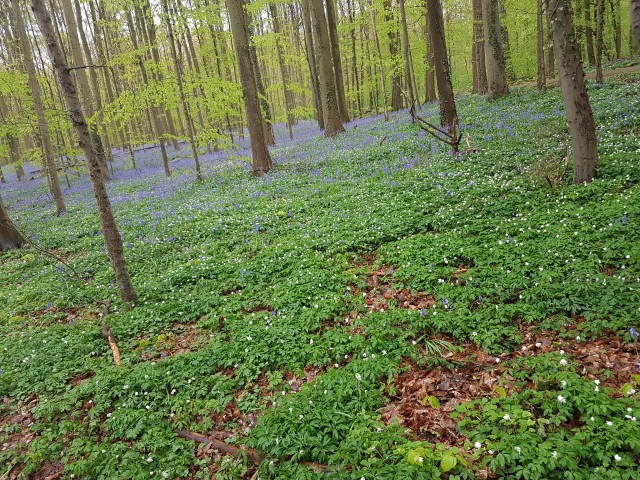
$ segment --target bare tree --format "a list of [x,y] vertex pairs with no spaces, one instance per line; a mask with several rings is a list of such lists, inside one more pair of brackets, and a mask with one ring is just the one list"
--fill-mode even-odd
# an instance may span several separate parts
[[80,146],[84,152],[96,199],[107,250],[116,279],[123,301],[132,305],[138,300],[130,278],[123,251],[122,241],[113,214],[110,202],[103,180],[97,153],[91,139],[91,135],[83,113],[82,108],[78,95],[77,88],[55,34],[50,14],[47,10],[43,0],[31,0],[31,7],[41,32],[44,37],[58,81],[62,90],[72,123],[77,135]]
[[36,68],[33,59],[21,8],[18,0],[11,0],[16,31],[20,41],[24,67],[27,73],[29,87],[33,101],[42,145],[45,169],[51,190],[55,201],[57,214],[60,215],[64,213],[66,209],[59,182],[53,148],[49,131],[49,127],[45,115],[39,83],[36,74]]
[[0,251],[3,252],[13,248],[18,248],[24,244],[25,240],[21,233],[17,229],[9,217],[6,210],[1,195],[0,197]]
[[236,0],[226,0],[229,17],[237,58],[246,111],[252,150],[254,175],[264,175],[272,168],[272,162],[267,145],[267,141],[263,127],[263,120],[259,102],[256,80],[254,76],[254,68],[251,56],[250,34],[244,9],[244,2]]
[[580,50],[576,39],[572,21],[570,0],[547,0],[547,10],[553,37],[555,54],[558,60],[558,75],[571,138],[574,169],[573,183],[577,184],[594,180],[597,171],[598,159],[595,124],[586,88],[583,70],[580,58]]
[[482,9],[485,43],[486,62],[488,82],[488,99],[496,99],[508,94],[509,92],[506,75],[506,58],[503,49],[503,37],[499,17],[499,5],[498,0],[482,0]]

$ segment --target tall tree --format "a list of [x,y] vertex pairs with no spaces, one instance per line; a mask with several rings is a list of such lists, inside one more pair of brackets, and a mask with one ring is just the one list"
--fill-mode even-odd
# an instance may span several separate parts
[[540,90],[545,90],[546,86],[545,64],[544,49],[544,39],[545,41],[544,32],[544,0],[537,0],[537,88]]
[[276,48],[282,83],[286,118],[286,122],[290,139],[293,139],[293,128],[294,119],[292,113],[291,113],[294,107],[292,94],[288,88],[288,78],[289,76],[285,62],[281,38],[282,32],[281,26],[276,4],[270,2],[269,6],[274,32],[276,36],[275,40],[276,44]]
[[413,85],[411,73],[411,59],[406,12],[405,4],[405,0],[398,0],[398,2],[400,13],[403,38],[403,52],[405,68],[405,82],[407,90],[409,104],[413,104],[416,100]]
[[317,47],[319,54],[319,66],[320,86],[324,117],[325,131],[325,136],[331,136],[344,131],[344,129],[340,115],[337,92],[332,64],[332,58],[326,17],[324,9],[323,0],[310,0],[310,4],[314,21],[314,29],[317,40]]
[[229,17],[236,53],[248,122],[252,151],[254,175],[264,175],[272,168],[272,162],[267,145],[267,141],[263,127],[263,120],[259,102],[257,86],[254,68],[251,56],[250,33],[244,8],[243,1],[233,0],[226,0]]
[[390,26],[388,27],[389,53],[392,67],[391,70],[392,75],[391,96],[391,108],[395,111],[402,109],[403,104],[401,78],[399,74],[398,61],[398,45],[399,37],[393,15],[392,4],[392,0],[384,0],[385,22]]
[[13,248],[18,248],[24,244],[25,240],[21,233],[17,229],[9,217],[5,207],[1,195],[0,197],[0,251],[3,252]]
[[596,0],[596,50],[595,54],[596,68],[596,84],[603,84],[603,71],[602,66],[603,44],[604,39],[603,38],[605,6],[605,0]]
[[438,95],[440,102],[440,114],[441,124],[448,127],[452,132],[455,128],[457,123],[457,115],[453,89],[451,81],[450,69],[446,45],[442,5],[440,0],[427,0],[427,14],[429,17],[429,33],[430,41],[433,47],[437,84],[438,88]]
[[584,0],[583,10],[584,12],[585,38],[586,45],[587,51],[587,57],[589,65],[595,65],[595,57],[593,37],[593,32],[592,17],[591,12],[592,0]]
[[42,145],[45,170],[54,199],[56,206],[57,215],[62,215],[66,210],[59,182],[53,147],[45,114],[40,87],[36,74],[36,68],[32,56],[31,49],[19,0],[11,0],[14,17],[14,22],[17,35],[20,40],[24,68],[27,72],[29,88],[34,105],[40,138]]
[[66,102],[67,108],[80,145],[84,153],[98,207],[106,247],[123,301],[132,305],[138,300],[130,278],[123,251],[122,240],[113,215],[109,198],[104,183],[96,149],[91,139],[91,135],[83,113],[76,86],[55,34],[50,14],[47,10],[43,0],[31,0],[31,7],[48,49],[50,57]]
[[311,6],[308,0],[302,0],[302,16],[305,41],[305,48],[310,75],[314,101],[319,128],[323,131],[325,127],[324,122],[323,104],[320,87],[318,62],[316,56],[316,48],[312,26]]
[[485,47],[488,84],[488,100],[496,99],[508,94],[509,90],[506,75],[506,58],[503,49],[503,38],[499,16],[499,4],[498,0],[482,0],[482,10],[485,39]]
[[472,0],[473,24],[473,49],[472,53],[473,75],[473,92],[481,95],[485,95],[488,89],[485,56],[485,43],[483,27],[482,0]]
[[571,138],[574,169],[573,183],[578,184],[591,181],[595,178],[598,162],[595,123],[586,88],[584,74],[580,58],[580,51],[573,27],[570,0],[547,0],[547,10],[553,36],[555,53],[558,60],[558,75]]
[[371,8],[371,16],[372,28],[374,36],[376,46],[376,50],[378,55],[378,60],[380,76],[383,99],[384,115],[385,121],[389,121],[389,115],[387,98],[386,89],[384,68],[382,61],[382,55],[379,38],[377,30],[376,19],[376,12],[375,8]]
[[640,54],[640,0],[630,0],[630,16],[631,20],[630,24],[632,53],[636,55]]
[[349,115],[346,102],[346,97],[344,83],[344,79],[337,27],[335,0],[325,0],[326,4],[327,22],[329,38],[331,46],[331,52],[335,76],[336,91],[341,121],[345,123],[350,121]]

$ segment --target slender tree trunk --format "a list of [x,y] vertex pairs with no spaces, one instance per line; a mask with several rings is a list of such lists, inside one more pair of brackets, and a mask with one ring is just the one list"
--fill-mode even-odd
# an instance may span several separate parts
[[614,37],[615,59],[621,58],[622,38],[621,18],[620,13],[620,8],[621,0],[609,0],[609,3],[611,12],[612,28]]
[[602,56],[603,50],[603,30],[604,26],[605,0],[596,0],[596,71],[596,84],[603,84]]
[[543,22],[544,18],[543,9],[545,0],[537,0],[537,86],[539,90],[544,91],[546,87],[545,63],[544,52],[544,24]]
[[585,32],[585,37],[587,52],[587,57],[589,65],[595,65],[595,57],[593,37],[593,32],[592,19],[591,12],[592,0],[584,0],[583,10],[584,14]]
[[399,75],[398,60],[398,35],[394,20],[391,0],[384,0],[383,4],[385,15],[385,22],[390,25],[388,29],[389,49],[389,53],[392,66],[391,71],[392,78],[391,81],[392,85],[391,90],[391,110],[396,111],[401,110],[403,106],[402,89],[401,85],[402,81]]
[[[78,28],[75,17],[71,0],[60,0],[64,14],[65,22],[69,39],[74,66],[78,67],[82,67],[86,65],[83,57],[83,53],[78,34]],[[92,94],[87,76],[87,68],[80,68],[74,70],[78,83],[84,111],[87,118],[93,117],[95,112],[92,100]],[[95,124],[90,127],[91,139],[96,149],[102,174],[105,180],[109,180],[111,177],[107,165],[107,160],[101,139]]]
[[254,175],[265,175],[271,168],[272,162],[267,145],[267,140],[264,135],[262,114],[260,108],[254,68],[251,52],[250,37],[250,31],[247,24],[247,18],[242,2],[235,0],[226,0],[229,17],[238,64],[243,92],[252,149]]
[[389,115],[387,99],[384,69],[382,61],[383,58],[382,55],[379,38],[377,30],[376,21],[376,10],[372,7],[371,12],[372,29],[375,41],[378,57],[378,61],[381,83],[382,92],[384,105],[384,115],[385,121],[389,121]]
[[636,55],[636,56],[640,54],[640,0],[630,0],[630,33],[632,50],[632,54]]
[[31,0],[31,7],[43,35],[66,102],[70,117],[78,138],[79,143],[84,152],[96,199],[107,249],[123,301],[132,305],[138,300],[132,284],[124,256],[122,241],[112,211],[109,199],[102,177],[98,157],[94,146],[91,140],[91,135],[83,113],[76,86],[54,32],[50,15],[47,11],[43,0]]
[[[547,15],[547,36],[548,34],[547,43],[547,64],[546,73],[548,78],[553,78],[555,75],[555,56],[553,42],[553,37],[550,22],[549,15]],[[545,2],[548,6],[548,2],[545,0]]]
[[14,22],[17,35],[20,40],[23,58],[23,64],[28,76],[29,89],[33,100],[43,151],[44,161],[44,165],[50,187],[55,201],[57,214],[60,215],[66,212],[66,209],[59,182],[53,148],[50,135],[49,128],[45,115],[40,88],[36,75],[36,68],[33,59],[28,39],[22,12],[20,8],[20,4],[18,0],[11,0],[14,15]]
[[323,107],[325,130],[325,136],[331,136],[344,131],[339,110],[339,104],[332,65],[332,60],[329,35],[323,4],[323,0],[310,0],[314,21],[314,27],[316,35],[319,54],[320,68],[319,67],[320,87]]
[[450,70],[447,53],[442,6],[440,0],[427,0],[427,14],[429,18],[429,33],[430,41],[433,46],[438,92],[438,96],[440,100],[440,115],[441,125],[446,126],[451,130],[455,129],[457,122],[457,115],[452,83],[451,84]]
[[308,0],[302,0],[302,17],[305,36],[305,41],[307,61],[309,68],[311,84],[314,98],[314,104],[316,111],[318,126],[323,131],[325,127],[324,121],[323,104],[321,96],[319,78],[318,65],[316,61],[314,35],[312,27],[311,12],[311,8]]
[[4,252],[10,249],[21,247],[25,242],[25,240],[21,233],[18,231],[8,215],[1,196],[0,197],[0,252]]
[[195,131],[193,121],[186,98],[184,91],[182,71],[182,66],[179,60],[175,44],[175,40],[167,3],[167,0],[162,0],[162,5],[165,16],[170,48],[176,74],[176,79],[178,87],[179,95],[182,105],[192,150],[196,172],[196,177],[198,181],[202,181],[202,176],[197,148]]
[[352,62],[353,71],[352,84],[356,91],[356,103],[358,111],[358,116],[363,117],[363,111],[361,91],[361,80],[360,73],[358,69],[357,59],[356,38],[356,34],[355,17],[352,0],[347,0],[347,7],[349,18],[349,22],[354,25],[350,30],[350,31]]
[[275,4],[271,3],[269,6],[273,24],[273,29],[276,36],[276,47],[280,71],[282,82],[286,120],[288,130],[290,139],[293,139],[293,126],[294,120],[291,112],[293,108],[292,101],[292,96],[287,86],[289,76],[284,59],[284,54],[280,37],[282,34],[277,8]]
[[488,86],[488,93],[487,98],[491,100],[499,98],[508,94],[509,90],[506,75],[506,60],[503,49],[503,43],[502,32],[499,17],[499,9],[498,0],[482,0],[482,6],[483,22],[485,38],[485,46]]
[[398,0],[399,9],[400,11],[403,39],[403,46],[405,69],[405,83],[407,88],[409,105],[415,103],[415,95],[413,89],[413,84],[411,76],[410,50],[406,15],[405,4],[405,0]]
[[488,89],[487,80],[487,76],[485,58],[485,43],[483,27],[482,0],[473,0],[473,55],[475,59],[475,63],[473,67],[474,87],[474,93],[481,95],[485,95]]
[[326,0],[326,6],[328,31],[335,75],[336,90],[341,121],[345,123],[350,121],[349,115],[347,107],[344,83],[344,78],[338,38],[335,0]]
[[596,177],[598,159],[595,125],[594,119],[585,84],[584,73],[580,59],[580,53],[572,23],[570,0],[548,0],[547,7],[554,43],[555,54],[558,59],[558,75],[570,132],[574,167],[573,183],[578,184],[591,181]]
[[4,174],[2,170],[2,168],[0,165],[0,183],[6,184],[6,180]]

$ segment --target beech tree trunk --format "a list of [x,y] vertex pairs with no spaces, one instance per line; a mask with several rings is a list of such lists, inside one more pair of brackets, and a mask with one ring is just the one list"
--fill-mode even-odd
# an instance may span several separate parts
[[25,240],[21,233],[18,231],[8,215],[1,196],[0,197],[0,251],[3,252],[13,248],[20,248],[25,242]]
[[542,91],[546,88],[545,62],[544,51],[544,22],[543,24],[544,16],[543,12],[544,4],[544,0],[537,0],[537,88]]
[[384,69],[382,61],[382,55],[379,38],[377,30],[376,21],[376,10],[372,7],[371,12],[372,29],[374,36],[376,46],[376,50],[378,55],[378,62],[380,77],[382,91],[384,111],[384,115],[385,121],[389,121],[389,114],[387,98],[386,90],[385,77]]
[[509,90],[506,75],[506,59],[503,49],[503,37],[499,17],[499,9],[498,0],[482,0],[482,10],[485,39],[485,48],[488,85],[488,90],[487,99],[492,100],[509,94]]
[[250,35],[243,3],[237,0],[226,0],[229,17],[238,64],[246,111],[252,150],[254,175],[264,175],[272,168],[272,160],[267,145],[267,141],[263,127],[263,121],[258,95],[256,80],[254,76],[254,68],[251,56]]
[[334,74],[332,66],[332,58],[327,23],[324,10],[323,0],[310,0],[310,5],[312,10],[313,16],[314,29],[316,34],[319,57],[319,68],[320,86],[324,117],[325,131],[325,136],[329,137],[344,131],[344,129],[340,115],[337,91]]
[[472,4],[473,10],[473,49],[472,53],[473,73],[473,92],[481,95],[485,95],[488,89],[485,56],[485,43],[483,27],[482,0],[473,0]]
[[592,0],[584,0],[583,10],[584,12],[585,36],[586,45],[587,51],[587,57],[589,65],[595,65],[595,57],[593,37],[593,31],[591,10]]
[[284,59],[284,53],[281,42],[280,37],[282,33],[277,9],[275,4],[271,3],[269,7],[273,25],[273,29],[276,36],[276,47],[282,83],[286,118],[286,122],[290,139],[293,139],[293,128],[294,119],[291,113],[292,109],[294,108],[292,94],[287,87],[289,76]]
[[391,0],[385,0],[383,4],[385,13],[385,21],[390,25],[388,29],[389,48],[389,52],[392,64],[391,108],[395,111],[402,109],[403,105],[401,78],[399,73],[397,53],[398,55],[398,34],[395,25],[392,8],[392,4]]
[[436,76],[438,89],[438,95],[440,102],[440,115],[441,125],[449,127],[450,131],[454,129],[457,122],[457,114],[453,90],[450,73],[450,68],[447,54],[442,6],[440,0],[427,0],[427,13],[429,20],[429,33],[430,41],[433,46]]
[[19,37],[23,58],[23,64],[28,76],[28,83],[34,105],[43,152],[44,161],[44,165],[48,180],[54,199],[56,206],[57,216],[65,213],[66,209],[59,182],[53,147],[41,97],[40,85],[37,80],[36,69],[33,59],[19,0],[11,0],[14,15],[14,22],[17,36]]
[[337,30],[337,22],[336,15],[335,0],[326,0],[327,23],[335,76],[336,90],[341,121],[344,123],[350,122],[346,101],[344,78],[341,58],[339,46],[339,40]]
[[132,305],[138,300],[130,278],[123,251],[122,240],[113,215],[110,202],[103,180],[97,153],[91,139],[91,135],[83,113],[75,82],[66,63],[64,56],[54,32],[51,18],[46,8],[43,0],[31,0],[31,7],[48,49],[51,60],[64,96],[68,111],[80,145],[84,153],[98,207],[106,247],[123,301]]
[[630,0],[630,15],[631,23],[630,21],[631,39],[632,53],[636,55],[640,54],[640,0]]
[[408,34],[408,29],[406,16],[405,1],[403,0],[398,0],[399,9],[400,11],[403,40],[403,52],[405,68],[405,84],[407,89],[408,101],[411,106],[415,101],[415,96],[411,74],[411,62],[409,41]]
[[596,65],[596,84],[603,84],[602,56],[603,52],[603,32],[604,26],[605,0],[596,0],[596,59],[595,57]]
[[558,75],[571,138],[574,169],[573,183],[578,184],[591,181],[596,177],[598,159],[595,125],[594,119],[585,84],[584,73],[580,59],[580,53],[572,23],[570,0],[547,0],[547,10],[553,36],[555,53],[558,60]]

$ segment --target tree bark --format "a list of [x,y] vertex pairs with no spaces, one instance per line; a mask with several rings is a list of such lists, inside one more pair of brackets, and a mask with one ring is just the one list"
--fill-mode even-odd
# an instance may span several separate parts
[[[548,78],[553,78],[555,75],[555,58],[553,41],[553,37],[550,24],[549,16],[547,14],[547,58],[547,64],[546,73]],[[545,0],[545,4],[549,3]]]
[[251,56],[250,35],[243,3],[237,0],[226,0],[229,17],[237,59],[244,99],[251,142],[254,175],[264,175],[271,169],[272,163],[263,129],[263,120],[259,102],[256,80],[254,76],[254,68]]
[[415,97],[411,75],[411,62],[409,41],[407,21],[406,17],[405,0],[398,0],[399,10],[400,10],[401,22],[403,37],[403,52],[405,68],[405,82],[408,93],[408,101],[411,106],[415,101]]
[[344,131],[340,113],[334,74],[332,67],[332,60],[328,30],[323,4],[323,0],[310,0],[310,4],[312,11],[319,55],[320,69],[319,67],[320,86],[324,117],[325,131],[325,136],[329,137]]
[[603,32],[604,26],[605,0],[596,0],[596,66],[596,83],[600,85],[603,81],[602,57],[603,51]]
[[0,197],[0,251],[3,252],[13,248],[20,248],[25,242],[25,240],[21,233],[18,231],[8,215],[1,196]]
[[398,73],[398,61],[397,57],[398,51],[398,35],[393,15],[391,0],[384,0],[385,21],[389,24],[388,30],[389,48],[389,53],[392,66],[391,72],[392,76],[391,80],[392,84],[391,89],[391,110],[396,111],[402,109],[403,103],[401,83],[402,83],[401,78]]
[[482,10],[485,39],[485,48],[488,84],[488,90],[487,99],[492,100],[509,94],[509,90],[506,75],[506,60],[503,49],[503,43],[502,32],[499,17],[499,9],[498,0],[482,0]]
[[130,278],[123,251],[122,241],[113,215],[109,198],[103,180],[97,154],[91,138],[90,132],[83,113],[76,86],[54,32],[51,18],[44,4],[44,0],[31,0],[31,8],[44,38],[66,102],[70,117],[78,138],[79,143],[84,152],[97,203],[107,250],[116,279],[123,301],[132,305],[138,300]]
[[34,105],[43,152],[44,161],[44,165],[48,180],[54,199],[56,206],[57,216],[65,213],[66,209],[59,182],[53,147],[42,101],[40,87],[36,75],[36,70],[31,51],[22,12],[20,8],[20,4],[18,0],[11,0],[13,10],[14,22],[17,35],[20,40],[24,67],[28,76],[28,83]]
[[454,130],[457,123],[457,115],[452,83],[451,84],[450,69],[447,53],[442,6],[440,0],[427,0],[427,14],[429,18],[429,33],[430,41],[433,46],[438,91],[438,95],[440,102],[440,115],[441,125],[449,127],[450,131]]
[[487,80],[487,75],[485,59],[485,43],[483,27],[482,0],[473,0],[473,58],[475,61],[473,64],[473,81],[474,93],[481,95],[485,95],[488,89]]
[[555,53],[558,60],[558,75],[571,138],[574,169],[573,183],[578,184],[591,181],[596,177],[598,159],[595,125],[594,119],[585,84],[584,73],[580,59],[580,53],[572,23],[570,0],[548,0],[547,9],[553,36]]
[[583,10],[584,14],[585,33],[585,37],[587,52],[587,57],[589,65],[595,65],[595,57],[593,37],[593,29],[591,11],[592,0],[584,0]]
[[293,139],[293,127],[294,119],[291,113],[292,109],[294,108],[292,95],[287,86],[289,76],[285,62],[283,49],[280,38],[282,31],[276,5],[272,3],[269,6],[273,25],[273,29],[276,36],[276,46],[278,61],[282,82],[286,120],[288,130],[290,139]]
[[350,121],[349,115],[346,102],[345,87],[341,56],[339,46],[339,40],[337,30],[337,22],[336,15],[335,0],[326,0],[326,7],[328,31],[335,75],[336,91],[341,121],[345,123]]
[[631,21],[630,23],[631,37],[632,53],[636,55],[640,54],[640,0],[630,0],[630,17]]
[[385,81],[385,75],[382,60],[382,55],[379,38],[376,25],[376,10],[372,7],[371,12],[372,29],[374,36],[378,58],[379,69],[384,106],[384,115],[385,121],[389,121],[389,115]]
[[544,15],[543,11],[544,5],[544,0],[537,0],[537,88],[542,91],[544,91],[546,87],[545,63],[544,50]]
[[316,60],[314,36],[312,27],[311,8],[308,0],[302,0],[302,16],[307,60],[314,100],[314,104],[316,111],[318,125],[321,130],[325,129],[324,120],[323,105],[321,96],[319,79],[318,64]]

